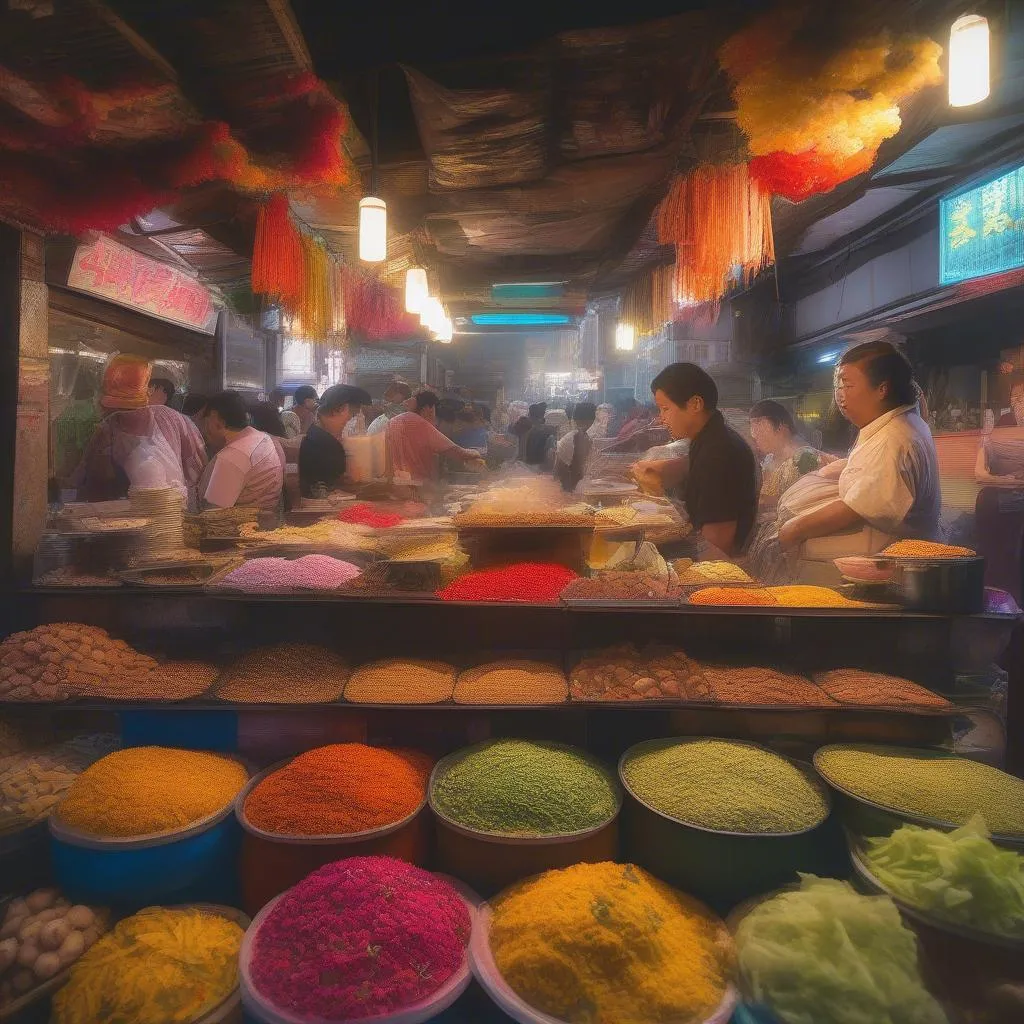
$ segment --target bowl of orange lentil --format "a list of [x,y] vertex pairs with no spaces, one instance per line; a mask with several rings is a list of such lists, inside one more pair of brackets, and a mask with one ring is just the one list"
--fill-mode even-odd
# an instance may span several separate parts
[[320,747],[272,765],[252,778],[236,798],[234,810],[242,831],[240,870],[243,907],[252,914],[319,867],[345,857],[374,855],[391,856],[422,867],[430,849],[431,817],[425,812],[432,759],[420,752],[344,742]]

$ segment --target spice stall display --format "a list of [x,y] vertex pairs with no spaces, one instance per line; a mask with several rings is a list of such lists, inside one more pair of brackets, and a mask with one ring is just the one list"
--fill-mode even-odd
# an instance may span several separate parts
[[515,1018],[524,1019],[520,1003],[535,1012],[571,1024],[600,1020],[672,1024],[728,1020],[734,1000],[730,982],[734,968],[734,948],[723,923],[702,905],[632,865],[603,862],[554,870],[511,887],[484,909],[472,943],[477,977],[505,1010],[520,1009]]
[[917,684],[903,678],[880,673],[867,672],[857,669],[840,669],[815,674],[814,681],[828,696],[839,703],[864,706],[945,710],[953,707],[948,700]]
[[797,764],[764,747],[741,741],[706,738],[649,740],[627,750],[620,762],[619,772],[628,797],[624,817],[624,850],[627,856],[660,877],[717,907],[728,907],[745,898],[795,879],[798,871],[826,866],[832,850],[826,828],[831,806],[827,790],[808,767]]
[[244,830],[241,863],[243,901],[251,913],[325,863],[346,857],[369,854],[384,854],[415,863],[424,861],[428,829],[421,813],[426,804],[427,785],[433,762],[426,754],[346,742],[313,749],[254,778],[238,798],[235,811]]
[[674,605],[679,601],[679,589],[671,579],[639,571],[602,571],[590,577],[584,577],[573,580],[561,593],[562,599],[569,603],[583,602],[587,603],[652,602],[657,604]]
[[881,557],[913,559],[944,559],[971,558],[976,557],[976,551],[962,546],[956,546],[921,540],[901,540],[889,545],[881,553]]
[[238,761],[212,753],[159,747],[137,747],[114,752],[100,759],[75,779],[55,813],[61,824],[77,831],[101,838],[133,838],[171,832],[192,826],[230,806],[247,779],[246,769]]
[[690,605],[707,606],[765,607],[777,607],[779,601],[765,588],[759,589],[746,587],[710,586],[692,592],[687,599]]
[[566,587],[577,578],[577,574],[567,567],[557,564],[525,562],[467,573],[439,591],[437,596],[444,601],[553,603],[557,601]]
[[153,658],[139,652],[122,640],[113,638],[102,628],[76,623],[56,623],[9,636],[0,646],[0,699],[12,701],[49,702],[78,699],[181,701],[197,697],[206,691],[216,678],[217,669],[202,662],[174,661],[161,664]]
[[887,837],[869,838],[858,852],[860,861],[880,887],[898,903],[924,914],[930,919],[1024,944],[1024,854],[1016,850],[1001,848],[990,840],[983,818],[978,814],[966,824],[951,832],[905,824]]
[[0,836],[17,831],[43,820],[64,796],[78,776],[98,759],[110,753],[117,745],[117,738],[109,733],[83,736],[56,745],[10,755],[0,761]]
[[681,650],[663,650],[654,648],[641,652],[631,645],[624,645],[583,657],[570,672],[570,694],[574,701],[613,700],[621,701],[673,699],[700,702],[708,700],[710,695],[707,682],[699,666]]
[[242,655],[224,670],[212,692],[212,696],[222,701],[241,703],[281,703],[285,704],[330,703],[340,699],[350,674],[348,663],[334,652],[326,648],[308,644],[283,643],[267,647],[257,648]]
[[440,661],[392,658],[370,663],[355,669],[345,687],[344,697],[347,702],[365,704],[433,704],[451,700],[458,670],[453,666]]
[[298,590],[333,591],[348,587],[363,571],[351,563],[323,554],[310,554],[294,559],[271,557],[253,558],[210,584],[210,590],[235,590],[247,593],[278,593]]
[[431,779],[429,801],[437,820],[438,859],[442,869],[466,881],[480,891],[493,892],[525,876],[554,867],[616,856],[618,840],[616,821],[622,797],[614,776],[598,761],[583,751],[557,743],[495,738],[453,754],[439,762]]
[[77,778],[49,820],[54,875],[67,894],[84,902],[108,903],[135,909],[150,903],[231,897],[236,880],[237,826],[231,814],[233,802],[249,776],[244,766],[231,758],[211,753],[160,747],[140,747],[121,750],[98,761]]
[[756,666],[744,667],[704,664],[700,667],[709,684],[711,700],[718,703],[762,707],[772,706],[821,708],[836,707],[836,702],[822,689],[803,676],[773,668]]
[[248,919],[226,907],[200,906],[176,908],[150,907],[120,921],[73,965],[68,982],[53,998],[52,1024],[104,1024],[118,1019],[135,1024],[166,1024],[170,1021],[192,1024],[220,1007],[236,993],[238,982],[238,957]]
[[758,903],[742,915],[735,930],[742,994],[752,1002],[764,1005],[786,1024],[863,1024],[886,1021],[903,1024],[947,1024],[947,1015],[922,982],[917,942],[888,896],[859,896],[847,882],[805,875],[796,891],[782,892]]
[[568,697],[568,683],[561,669],[549,663],[526,660],[506,660],[492,662],[459,672],[452,697],[457,704],[480,705],[539,705],[564,703]]
[[11,899],[0,916],[0,1015],[7,1017],[25,1008],[61,982],[62,974],[93,945],[106,928],[106,912],[81,905],[74,905],[54,888],[39,888],[23,896]]
[[286,546],[307,547],[316,546],[356,552],[375,551],[376,545],[369,529],[361,526],[343,523],[331,518],[306,526],[284,526],[269,530],[260,530],[256,524],[243,525],[239,531],[240,540],[247,546]]
[[740,567],[732,562],[716,560],[697,562],[685,557],[672,562],[680,584],[685,585],[694,585],[720,583],[753,584],[755,581]]
[[254,1021],[272,1021],[280,1014],[326,1022],[360,1020],[408,1011],[433,1001],[438,1013],[469,984],[467,949],[472,928],[472,914],[466,901],[451,883],[417,867],[389,857],[352,857],[324,866],[278,898],[258,915],[245,939],[240,961],[243,1003]]
[[941,751],[865,744],[839,744],[822,747],[814,754],[814,765],[826,782],[843,797],[841,806],[852,829],[859,835],[889,834],[903,820],[949,828],[966,824],[975,814],[980,814],[995,838],[1024,839],[1024,781],[991,766]]

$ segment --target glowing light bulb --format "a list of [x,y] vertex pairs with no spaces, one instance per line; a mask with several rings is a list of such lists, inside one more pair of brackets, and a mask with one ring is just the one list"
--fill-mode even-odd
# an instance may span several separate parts
[[382,200],[373,196],[361,199],[359,205],[359,258],[365,262],[381,262],[386,259],[387,249],[387,214],[386,203]]
[[949,104],[954,107],[971,106],[987,98],[990,93],[990,33],[987,18],[972,14],[959,17],[951,27],[948,57],[948,80]]

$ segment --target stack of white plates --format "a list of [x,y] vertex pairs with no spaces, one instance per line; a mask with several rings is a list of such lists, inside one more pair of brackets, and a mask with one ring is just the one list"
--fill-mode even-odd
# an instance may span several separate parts
[[183,524],[184,510],[183,495],[175,488],[130,488],[128,495],[132,511],[151,520],[144,532],[148,557],[184,548]]

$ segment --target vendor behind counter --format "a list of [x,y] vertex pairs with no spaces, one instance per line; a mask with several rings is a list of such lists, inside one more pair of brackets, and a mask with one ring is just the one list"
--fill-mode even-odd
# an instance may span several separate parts
[[[693,527],[714,550],[732,558],[742,552],[750,538],[757,514],[759,482],[758,466],[752,450],[745,440],[727,424],[718,406],[718,389],[713,379],[699,366],[689,363],[674,363],[662,370],[650,385],[663,422],[674,439],[691,441],[682,496]],[[685,464],[676,459],[681,479]]]
[[340,384],[328,388],[320,398],[315,422],[309,427],[299,449],[299,476],[301,497],[309,498],[317,496],[321,490],[325,493],[345,488],[346,456],[342,440],[345,426],[366,405],[370,405],[372,401],[368,393],[361,388]]

